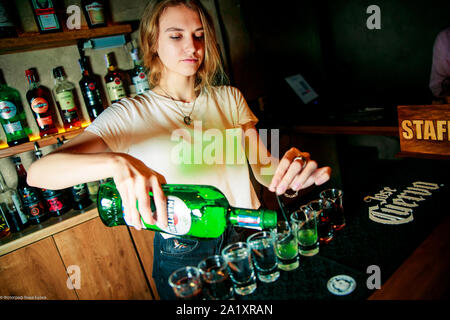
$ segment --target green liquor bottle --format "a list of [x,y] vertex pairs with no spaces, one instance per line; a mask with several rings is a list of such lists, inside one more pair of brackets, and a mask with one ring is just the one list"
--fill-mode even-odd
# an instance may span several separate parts
[[[143,228],[189,238],[217,238],[223,233],[228,225],[259,230],[276,227],[277,216],[275,211],[264,209],[255,210],[232,207],[222,192],[213,186],[199,185],[165,184],[162,189],[167,198],[168,227],[163,229],[156,226],[147,224],[142,220]],[[113,180],[101,185],[98,193],[97,204],[99,215],[104,224],[109,227],[127,224],[124,218],[121,199]],[[155,205],[151,196],[151,210],[155,211]]]
[[19,91],[6,85],[3,75],[0,70],[0,122],[6,135],[7,143],[10,146],[18,145],[22,143],[29,142],[28,134],[31,133],[26,120],[26,115],[23,108]]

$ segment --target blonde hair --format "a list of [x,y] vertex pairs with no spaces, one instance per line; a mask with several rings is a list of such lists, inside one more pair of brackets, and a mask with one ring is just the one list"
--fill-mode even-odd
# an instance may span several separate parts
[[140,22],[140,45],[143,57],[144,66],[148,69],[148,76],[151,87],[157,86],[161,79],[163,65],[157,54],[157,45],[159,33],[159,21],[162,14],[166,8],[182,5],[197,12],[200,18],[204,32],[205,52],[204,59],[197,72],[196,77],[196,90],[209,86],[213,86],[227,83],[228,80],[222,66],[220,52],[217,44],[213,20],[199,0],[152,0],[146,7]]

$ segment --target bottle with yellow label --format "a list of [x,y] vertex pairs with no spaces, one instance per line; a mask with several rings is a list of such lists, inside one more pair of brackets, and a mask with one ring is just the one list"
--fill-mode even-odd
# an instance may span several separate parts
[[117,102],[122,98],[126,97],[126,92],[124,84],[124,80],[122,74],[117,68],[117,64],[114,57],[112,52],[105,55],[105,62],[108,69],[108,73],[106,74],[104,78],[107,90],[111,103]]
[[57,105],[59,109],[65,130],[67,131],[79,129],[81,128],[80,106],[79,101],[77,97],[74,84],[65,79],[63,67],[60,66],[53,69],[53,73],[55,80],[54,94]]

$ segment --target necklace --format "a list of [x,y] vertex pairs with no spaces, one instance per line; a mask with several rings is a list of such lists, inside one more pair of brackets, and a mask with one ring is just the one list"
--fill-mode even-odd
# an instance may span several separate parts
[[176,99],[173,99],[171,95],[169,95],[160,85],[161,90],[171,99],[182,114],[184,116],[183,120],[186,125],[190,125],[192,123],[192,119],[191,116],[194,110],[196,101],[198,99],[195,99],[190,113],[188,114],[190,115],[185,115],[184,113],[175,100]]

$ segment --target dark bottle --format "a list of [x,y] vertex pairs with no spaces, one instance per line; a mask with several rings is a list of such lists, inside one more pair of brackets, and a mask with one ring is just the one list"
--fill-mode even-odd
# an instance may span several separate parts
[[13,189],[8,187],[4,179],[2,174],[0,172],[0,209],[1,213],[6,220],[11,232],[18,232],[24,229],[28,224],[28,218],[24,211],[22,202],[21,202],[19,194]]
[[65,130],[67,131],[79,129],[81,128],[80,104],[76,92],[75,85],[71,82],[65,79],[64,72],[63,68],[60,66],[53,69],[53,74],[55,79],[54,94],[55,99],[63,121],[63,125]]
[[5,38],[18,37],[17,32],[13,17],[12,16],[12,12],[11,1],[4,0],[0,0],[0,38]]
[[88,67],[88,63],[86,57],[82,57],[84,58],[78,60],[82,73],[82,77],[79,83],[80,88],[82,93],[86,108],[89,114],[91,122],[95,120],[104,109],[102,100],[98,85],[94,76],[90,74]]
[[29,0],[33,11],[34,17],[40,33],[60,32],[63,31],[62,25],[57,15],[55,7],[55,1],[51,0]]
[[26,94],[27,100],[32,110],[38,126],[40,132],[40,137],[58,133],[58,129],[56,126],[56,121],[57,121],[55,105],[50,91],[49,89],[41,85],[36,79],[34,71],[31,68],[25,71],[29,84],[29,89]]
[[[48,206],[48,210],[50,214],[56,216],[60,216],[67,212],[71,209],[70,204],[65,193],[65,190],[59,190],[41,189],[42,195],[46,202]],[[35,142],[34,147],[36,159],[40,159],[42,157],[42,153],[37,142]]]
[[44,221],[49,218],[47,203],[42,197],[41,191],[37,188],[29,186],[26,181],[27,177],[27,174],[23,166],[19,157],[12,157],[14,164],[15,162],[16,169],[18,176],[18,184],[17,188],[20,195],[21,195],[24,206],[25,211],[28,216],[30,224],[38,224]]
[[106,25],[105,5],[104,0],[82,0],[81,3],[82,9],[89,27],[90,28],[103,27],[107,26]]
[[123,76],[121,72],[117,68],[117,64],[114,57],[113,53],[109,53],[105,55],[105,60],[108,71],[104,78],[106,85],[107,90],[111,103],[117,102],[122,98],[126,97],[126,93],[124,85]]
[[[71,196],[72,200],[72,205],[73,209],[78,210],[82,210],[86,208],[94,202],[90,199],[90,197],[89,190],[87,185],[88,184],[84,183],[83,184],[79,184],[71,187],[69,192]],[[57,144],[58,147],[62,145],[64,142],[59,138],[57,138],[58,143]]]
[[0,121],[6,136],[8,145],[13,146],[30,141],[28,136],[31,132],[26,120],[26,115],[23,108],[19,91],[13,88],[7,86],[4,80],[2,72],[0,70]]

